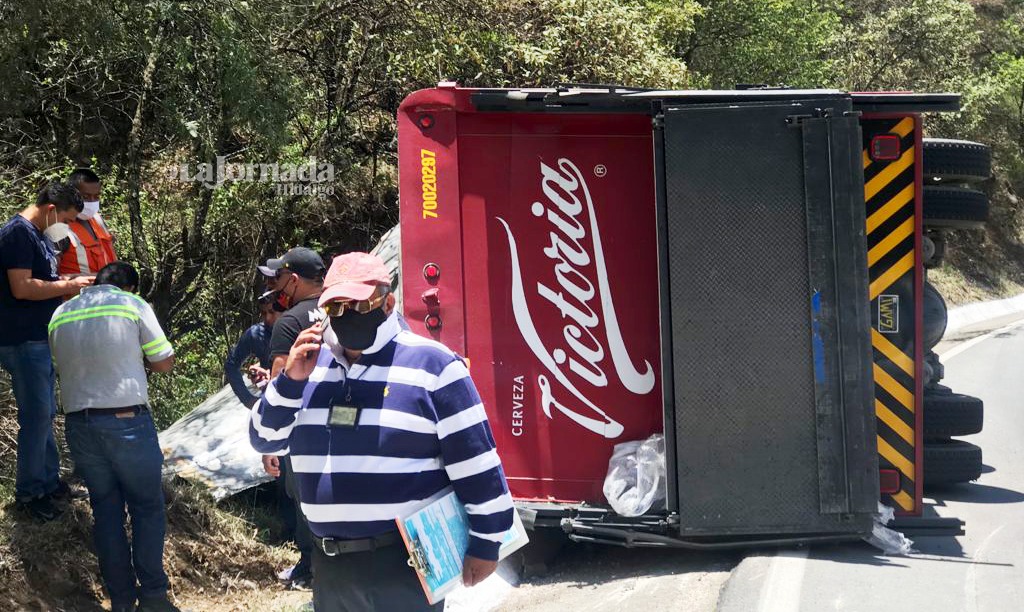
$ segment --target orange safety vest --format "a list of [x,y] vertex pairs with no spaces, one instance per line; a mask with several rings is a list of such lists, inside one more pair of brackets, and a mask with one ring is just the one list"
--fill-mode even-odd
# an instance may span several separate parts
[[[59,262],[59,274],[63,275],[82,274],[96,274],[101,268],[117,259],[113,246],[113,238],[99,214],[96,214],[92,219],[83,221],[79,219],[72,221],[69,225],[72,231],[69,233],[70,247],[63,253]],[[84,225],[89,224],[95,233],[95,239]]]

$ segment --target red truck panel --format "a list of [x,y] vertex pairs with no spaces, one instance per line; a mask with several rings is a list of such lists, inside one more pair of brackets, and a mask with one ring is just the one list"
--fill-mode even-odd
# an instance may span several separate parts
[[[443,269],[437,284],[443,328],[434,336],[469,357],[473,376],[483,399],[514,496],[519,499],[603,502],[602,485],[614,444],[644,438],[663,429],[661,380],[659,298],[653,146],[649,116],[621,115],[613,122],[588,114],[473,113],[465,91],[432,90],[411,95],[399,111],[403,277],[407,317],[419,333],[428,308],[417,297],[432,286],[422,276],[422,266],[433,261]],[[437,180],[437,217],[430,215],[430,180]],[[434,153],[412,155],[415,149]]]

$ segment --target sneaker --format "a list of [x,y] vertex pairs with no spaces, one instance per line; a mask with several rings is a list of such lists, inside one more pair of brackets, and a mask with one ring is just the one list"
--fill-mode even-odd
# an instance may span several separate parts
[[295,577],[288,582],[288,588],[292,590],[305,591],[310,591],[312,587],[312,574],[305,574],[307,575]]
[[297,564],[290,567],[284,569],[280,571],[277,575],[278,580],[285,582],[291,581],[291,576],[297,566]]
[[65,480],[60,480],[56,489],[47,495],[53,500],[60,502],[88,498],[88,493],[84,488],[70,485]]
[[165,597],[156,597],[154,598],[140,598],[137,608],[137,612],[182,612]]
[[20,510],[28,514],[32,518],[42,522],[47,522],[58,518],[62,512],[58,507],[54,505],[52,500],[48,495],[25,501],[18,501],[16,507]]

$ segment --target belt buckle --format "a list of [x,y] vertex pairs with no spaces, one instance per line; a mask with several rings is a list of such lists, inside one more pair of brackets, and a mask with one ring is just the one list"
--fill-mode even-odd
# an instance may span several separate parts
[[[336,557],[339,553],[338,542],[332,538],[322,538],[321,541],[321,547],[325,555],[329,557]],[[333,547],[333,551],[329,550]]]

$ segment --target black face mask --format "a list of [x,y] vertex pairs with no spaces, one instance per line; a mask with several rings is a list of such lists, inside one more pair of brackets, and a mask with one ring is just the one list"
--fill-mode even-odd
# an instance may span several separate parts
[[342,347],[356,351],[362,351],[371,346],[375,341],[378,328],[388,318],[382,306],[364,314],[360,314],[350,310],[346,311],[342,316],[330,318],[330,324],[337,337],[339,342]]

